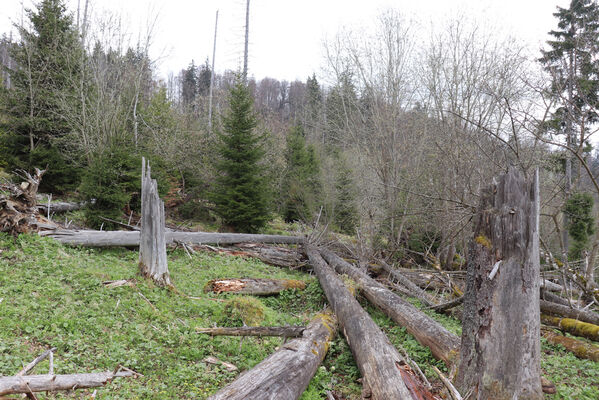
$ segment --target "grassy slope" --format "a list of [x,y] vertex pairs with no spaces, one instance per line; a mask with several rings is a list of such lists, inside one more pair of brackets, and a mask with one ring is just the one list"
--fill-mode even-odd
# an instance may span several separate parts
[[[266,310],[262,325],[303,324],[324,305],[325,299],[315,279],[305,274],[269,266],[257,261],[209,254],[197,254],[190,260],[182,251],[169,252],[169,266],[173,280],[179,291],[203,298],[197,301],[157,287],[137,275],[137,252],[122,249],[100,250],[66,248],[50,239],[26,236],[16,239],[0,235],[0,341],[0,375],[12,375],[44,349],[51,346],[58,347],[55,362],[55,373],[87,372],[113,369],[120,363],[145,375],[135,380],[116,380],[107,388],[98,390],[98,398],[123,399],[203,399],[236,377],[237,373],[201,361],[210,355],[234,364],[243,370],[253,366],[273,351],[282,341],[277,339],[211,337],[196,334],[194,328],[200,326],[241,324],[238,316],[226,312],[227,297],[204,294],[202,289],[207,280],[228,277],[268,277],[302,279],[309,283],[306,291],[288,291],[281,295],[260,299]],[[548,377],[558,384],[558,394],[553,399],[599,399],[599,364],[576,359],[560,349],[544,344],[543,367]],[[338,335],[327,357],[302,399],[322,399],[324,392],[332,387],[350,398],[357,398],[360,388],[358,382],[359,374],[345,341]],[[431,377],[429,366],[434,361],[428,350],[421,347],[410,335],[372,307],[367,308],[395,344],[401,344]],[[101,281],[133,278],[136,286],[105,289]],[[454,319],[436,316],[454,332],[459,332],[459,326]],[[45,373],[47,361],[37,367],[36,373]],[[39,398],[66,398],[63,393]],[[139,294],[143,294],[157,309],[152,308]]]

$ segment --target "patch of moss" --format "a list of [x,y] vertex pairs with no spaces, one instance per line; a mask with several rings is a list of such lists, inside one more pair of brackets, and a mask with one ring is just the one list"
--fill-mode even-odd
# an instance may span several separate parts
[[223,325],[228,326],[236,326],[244,324],[248,326],[258,326],[265,319],[265,308],[261,301],[255,297],[245,296],[239,296],[231,299],[226,302],[223,312]]
[[475,242],[489,249],[493,248],[492,247],[492,244],[489,238],[488,238],[484,235],[481,234],[475,238]]

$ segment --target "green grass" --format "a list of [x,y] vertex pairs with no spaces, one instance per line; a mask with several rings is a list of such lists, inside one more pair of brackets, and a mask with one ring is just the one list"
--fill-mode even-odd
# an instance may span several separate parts
[[[219,325],[239,325],[244,317],[231,306],[234,295],[203,293],[203,287],[210,279],[243,277],[300,279],[307,283],[306,290],[288,290],[277,296],[250,298],[249,303],[263,311],[259,318],[261,325],[306,324],[315,313],[323,309],[326,300],[316,278],[305,273],[269,266],[255,260],[199,252],[190,259],[183,251],[169,251],[168,258],[172,281],[180,292],[200,299],[195,300],[170,290],[159,288],[138,275],[137,251],[122,249],[90,249],[65,247],[50,239],[26,235],[14,238],[0,233],[0,370],[0,375],[12,375],[48,347],[58,347],[55,357],[55,373],[76,373],[113,370],[119,363],[144,375],[136,379],[118,379],[105,388],[98,389],[98,399],[204,399],[271,354],[282,343],[280,338],[211,337],[195,333],[195,328]],[[543,340],[543,369],[546,377],[556,384],[559,393],[547,399],[596,400],[599,396],[599,364],[577,359],[559,347],[549,345]],[[337,335],[324,362],[301,399],[306,400],[324,399],[327,390],[334,390],[351,400],[360,398],[360,374],[347,344],[341,335]],[[433,358],[429,350],[419,345],[411,335],[365,301],[360,300],[394,345],[401,345],[431,380],[435,378],[431,365],[444,369],[444,365]],[[456,319],[425,311],[453,332],[459,334],[461,327]],[[238,366],[239,372],[229,372],[221,366],[207,364],[201,361],[209,355]],[[39,394],[40,399],[79,398],[90,392],[83,390],[73,394]],[[107,289],[101,282],[129,278],[136,285]],[[49,364],[45,361],[36,367],[35,373],[45,373]]]

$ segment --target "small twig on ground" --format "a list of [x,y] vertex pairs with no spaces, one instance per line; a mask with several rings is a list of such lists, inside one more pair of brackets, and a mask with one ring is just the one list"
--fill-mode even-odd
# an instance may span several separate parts
[[144,295],[140,292],[137,293],[143,298],[141,299],[143,299],[151,306],[154,311],[158,312],[158,310]]
[[34,367],[42,361],[52,355],[53,351],[56,351],[56,348],[52,348],[48,350],[47,350],[40,355],[22,369],[17,375],[18,376],[22,376],[26,375],[33,370]]
[[439,377],[444,385],[445,385],[450,395],[453,400],[463,400],[460,394],[450,381],[443,374],[438,368],[433,365],[432,367]]

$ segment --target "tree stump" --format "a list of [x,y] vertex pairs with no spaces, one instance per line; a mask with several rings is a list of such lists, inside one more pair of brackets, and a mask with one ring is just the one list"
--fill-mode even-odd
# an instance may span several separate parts
[[474,240],[470,243],[461,350],[461,361],[456,384],[463,394],[474,391],[474,399],[481,400],[543,399],[540,375],[539,259],[539,239],[538,235],[539,205],[538,172],[528,181],[513,167],[508,172],[481,193],[480,207],[475,221]]
[[142,157],[141,212],[142,215],[141,226],[139,256],[139,262],[141,273],[145,276],[152,278],[159,286],[171,286],[169,275],[166,252],[165,225],[165,219],[164,204],[158,194],[156,179],[151,179],[151,169],[148,161],[146,167],[146,160]]

